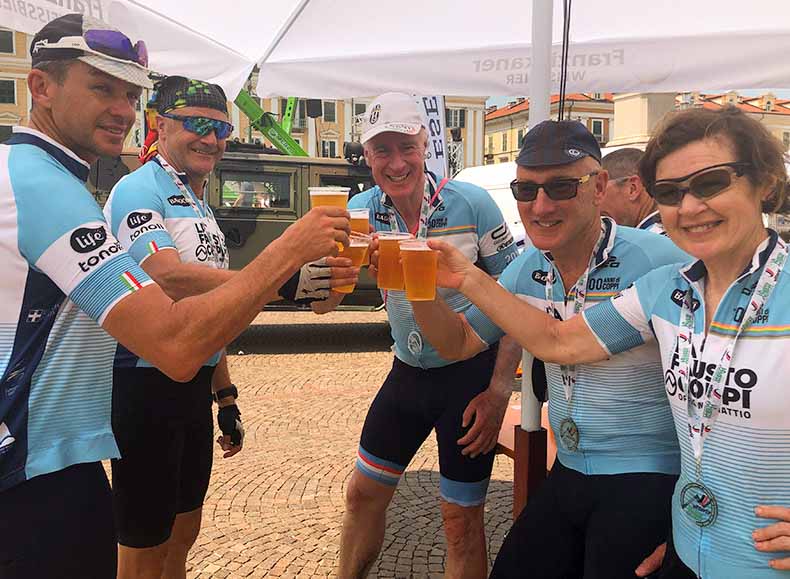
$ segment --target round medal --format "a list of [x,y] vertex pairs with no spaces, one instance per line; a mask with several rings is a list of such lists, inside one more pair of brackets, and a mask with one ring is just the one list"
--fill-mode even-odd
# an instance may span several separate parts
[[560,439],[565,449],[572,452],[577,452],[579,445],[580,435],[578,427],[574,420],[570,418],[563,419],[560,424],[559,431]]
[[681,508],[684,512],[694,523],[700,527],[706,527],[714,523],[718,514],[718,510],[717,501],[711,490],[704,485],[698,482],[690,482],[683,487],[680,493],[680,502]]
[[413,331],[409,333],[407,340],[407,346],[409,351],[415,356],[419,356],[422,351],[423,347],[423,341],[420,333],[416,331]]

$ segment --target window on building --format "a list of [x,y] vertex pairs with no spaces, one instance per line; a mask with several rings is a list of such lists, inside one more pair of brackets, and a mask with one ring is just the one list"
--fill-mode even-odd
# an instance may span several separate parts
[[465,117],[466,109],[457,109],[447,108],[446,111],[446,124],[447,128],[465,128]]
[[16,104],[16,98],[15,81],[2,79],[0,82],[0,104]]
[[337,155],[337,140],[321,140],[321,157],[335,158]]
[[336,122],[336,105],[335,101],[323,101],[323,120],[326,122]]
[[367,104],[363,103],[354,103],[354,115],[361,115],[365,113],[367,108]]
[[[306,127],[306,101],[303,99],[299,99],[297,107],[292,117],[292,128],[297,129],[302,129]],[[284,98],[279,99],[280,105],[280,119],[283,118],[287,104],[287,99]]]
[[508,151],[508,136],[507,132],[503,132],[502,135],[502,146],[501,150],[504,151]]
[[0,125],[0,143],[5,142],[12,134],[12,126]]
[[488,138],[488,152],[489,154],[493,154],[494,148],[494,139],[493,135],[489,135]]
[[785,131],[784,133],[783,131],[783,143],[786,150],[790,149],[790,132]]
[[517,148],[521,148],[524,136],[525,131],[522,127],[522,129],[518,129],[517,136]]
[[0,53],[9,54],[14,54],[14,32],[10,30],[0,29]]
[[591,119],[590,130],[593,135],[599,143],[604,142],[604,119]]

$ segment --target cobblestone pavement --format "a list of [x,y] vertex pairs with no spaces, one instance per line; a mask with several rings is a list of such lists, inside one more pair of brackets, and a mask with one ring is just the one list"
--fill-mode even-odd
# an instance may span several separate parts
[[[391,365],[389,330],[384,313],[339,312],[319,317],[309,313],[266,312],[228,349],[231,374],[240,391],[240,404],[247,431],[244,450],[235,457],[223,460],[218,448],[215,453],[213,474],[204,510],[204,526],[189,559],[188,577],[333,577],[338,555],[345,487],[351,474],[359,436],[367,408]],[[438,464],[435,439],[430,436],[406,471],[388,512],[388,527],[382,552],[371,573],[371,577],[441,577],[444,568],[445,548],[438,503]],[[500,455],[496,460],[486,508],[486,527],[492,561],[511,522],[512,461]]]

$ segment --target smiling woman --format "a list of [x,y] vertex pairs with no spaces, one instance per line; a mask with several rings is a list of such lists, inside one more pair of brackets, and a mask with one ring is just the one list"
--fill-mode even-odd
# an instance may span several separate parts
[[[790,484],[790,404],[785,376],[790,373],[790,277],[784,271],[789,249],[775,232],[764,228],[760,212],[782,205],[786,178],[781,144],[754,120],[735,109],[716,111],[694,109],[671,116],[651,139],[639,168],[642,179],[659,204],[662,220],[672,240],[698,260],[656,268],[619,294],[566,321],[556,320],[476,273],[474,266],[446,244],[431,242],[432,247],[441,250],[439,284],[461,291],[502,330],[542,360],[565,365],[597,362],[655,340],[659,344],[668,397],[681,450],[681,472],[672,501],[672,534],[660,578],[779,579],[790,566]],[[462,322],[433,319],[433,326],[451,325],[455,333],[446,335],[458,352],[472,349],[475,338]],[[663,545],[636,570],[643,577],[658,568],[665,549]]]

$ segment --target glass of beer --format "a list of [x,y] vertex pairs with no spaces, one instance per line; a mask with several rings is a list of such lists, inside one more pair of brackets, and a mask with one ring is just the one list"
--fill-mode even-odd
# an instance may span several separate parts
[[406,297],[410,301],[431,301],[435,299],[436,287],[438,253],[430,248],[425,241],[417,240],[408,240],[399,242]]
[[379,241],[379,256],[377,282],[378,288],[389,290],[403,290],[404,286],[403,271],[400,262],[400,257],[399,242],[411,239],[411,235],[407,233],[393,232],[381,232],[378,237]]
[[[346,187],[309,187],[309,192],[311,203],[311,207],[326,206],[332,206],[346,209],[347,205],[350,188]],[[337,245],[340,252],[343,252],[343,245],[337,241]]]
[[[343,252],[343,256],[351,259],[353,267],[361,267],[366,262],[370,240],[370,237],[352,236],[350,240],[350,246]],[[346,294],[354,292],[355,284],[339,286],[332,289],[336,292]]]
[[[361,208],[359,209],[353,209],[349,210],[350,216],[350,223],[351,231],[367,236],[370,234],[369,223],[370,208]],[[366,253],[364,260],[361,265],[369,265],[369,253]]]

